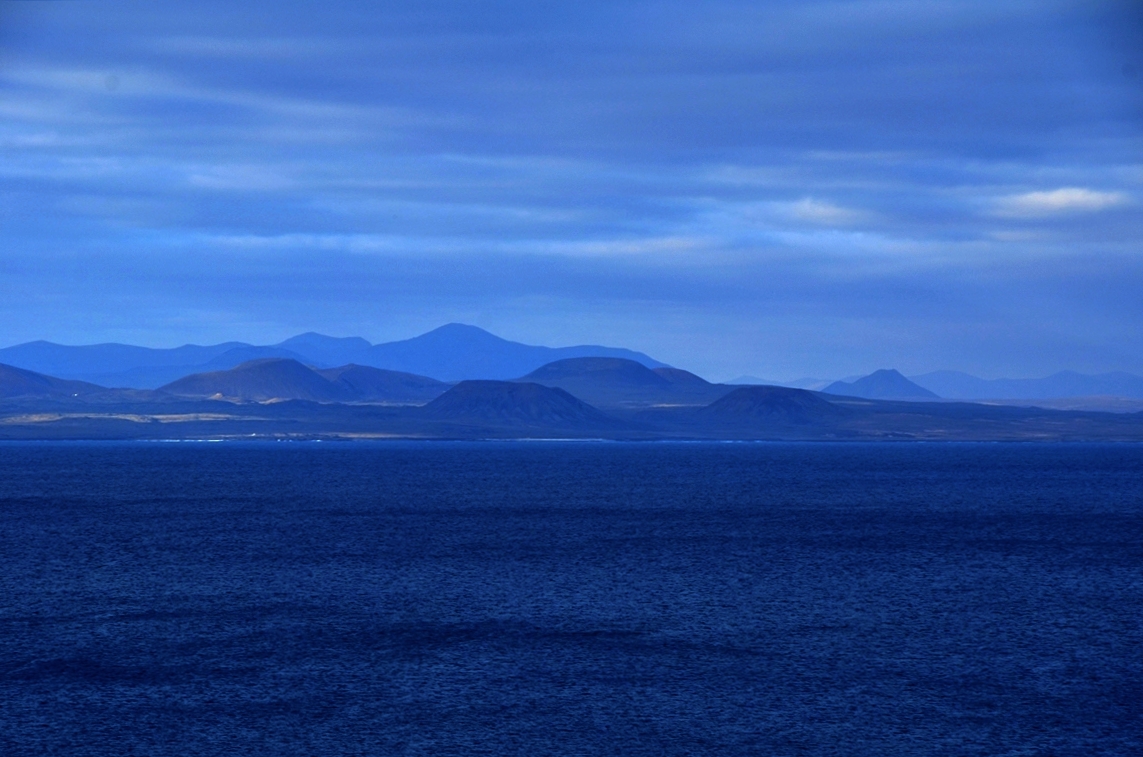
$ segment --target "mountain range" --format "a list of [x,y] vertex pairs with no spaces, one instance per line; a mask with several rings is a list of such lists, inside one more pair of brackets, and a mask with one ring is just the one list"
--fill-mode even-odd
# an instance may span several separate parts
[[157,392],[179,397],[219,399],[244,402],[261,402],[275,400],[305,400],[317,402],[367,402],[401,404],[422,404],[439,396],[449,388],[449,384],[418,375],[350,364],[330,369],[315,369],[290,358],[265,358],[244,363],[230,370],[193,374],[159,388]]
[[[953,400],[1025,401],[1070,398],[1117,398],[1143,401],[1143,377],[1124,372],[1117,372],[1093,375],[1064,371],[1042,378],[1012,379],[982,379],[959,371],[939,371],[906,377],[894,370],[881,370],[867,376],[857,376],[835,381],[812,378],[785,381],[767,380],[746,374],[726,383],[736,385],[756,385],[767,384],[873,398],[887,398],[886,391],[895,399],[920,399],[923,395],[916,390],[932,393],[929,397]],[[904,385],[896,378],[898,393],[881,377],[871,381],[867,380],[890,371],[911,384]],[[1103,402],[1110,407],[1115,402]]]
[[509,379],[519,377],[541,366],[560,359],[591,356],[629,359],[655,369],[666,365],[644,354],[627,349],[590,345],[556,348],[527,345],[503,339],[474,326],[449,324],[408,340],[374,344],[357,337],[339,338],[313,333],[302,334],[274,345],[262,346],[231,342],[208,346],[188,345],[169,349],[149,348],[113,343],[71,347],[38,340],[0,350],[1,363],[65,379],[85,381],[104,386],[140,388],[157,388],[189,374],[226,370],[256,359],[285,358],[322,368],[353,364],[424,376],[449,383],[468,379]]
[[[153,390],[194,374],[223,372],[254,360],[287,359],[320,370],[349,366],[378,369],[450,383],[466,380],[514,380],[526,377],[536,383],[575,390],[597,405],[643,404],[649,402],[692,404],[711,401],[726,392],[696,376],[629,349],[592,345],[552,348],[508,341],[472,325],[450,324],[410,339],[373,345],[360,337],[332,337],[314,333],[302,334],[273,345],[255,345],[238,342],[159,349],[122,344],[67,346],[41,341],[0,349],[0,363],[59,379],[104,386]],[[769,384],[875,399],[910,399],[981,400],[1130,411],[1143,404],[1143,377],[1121,372],[1096,375],[1062,372],[1039,379],[983,379],[956,371],[940,371],[907,377],[887,368],[867,376],[831,381],[809,378],[780,383],[743,375],[729,385]],[[317,385],[328,401],[427,401],[433,390],[412,390],[399,400],[393,388],[354,394],[365,399],[345,400],[344,386],[330,394],[323,385]],[[576,367],[574,376],[561,374],[559,365],[534,373],[543,366],[587,357],[604,361]],[[641,372],[619,363],[606,363],[607,359],[635,362],[647,370]]]
[[1089,375],[1068,371],[1059,372],[1043,378],[1033,379],[981,379],[966,373],[955,371],[939,371],[910,377],[912,381],[942,397],[952,399],[1039,399],[1090,396],[1110,396],[1143,399],[1143,377],[1123,372]]
[[225,370],[192,374],[153,390],[111,389],[0,365],[0,439],[244,439],[474,438],[745,439],[859,440],[868,439],[989,440],[1143,440],[1143,413],[1077,412],[959,402],[885,400],[856,397],[853,392],[909,387],[904,378],[889,371],[847,384],[843,395],[774,386],[734,386],[713,384],[680,369],[648,367],[630,359],[593,357],[556,360],[513,380],[467,380],[452,384],[412,374],[352,364],[320,369],[289,358],[262,358]]

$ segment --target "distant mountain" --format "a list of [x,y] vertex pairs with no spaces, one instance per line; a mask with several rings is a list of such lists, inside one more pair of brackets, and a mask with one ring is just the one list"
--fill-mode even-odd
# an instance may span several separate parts
[[184,365],[174,366],[140,367],[115,374],[106,374],[94,375],[90,378],[104,385],[157,387],[182,377],[196,373],[228,370],[249,361],[267,359],[289,359],[301,362],[310,362],[295,352],[274,347],[261,347],[249,345],[241,345],[230,349],[201,365],[195,366]]
[[553,431],[568,431],[577,434],[621,427],[620,423],[561,389],[531,383],[482,380],[472,380],[459,383],[423,408],[423,416],[429,419],[466,425],[492,428],[543,429],[549,434]]
[[274,346],[278,349],[286,350],[301,356],[305,362],[324,367],[352,364],[371,365],[373,345],[363,338],[357,337],[332,337],[312,332],[308,332],[288,339]]
[[883,369],[852,382],[838,381],[827,386],[821,391],[831,394],[874,399],[903,400],[915,400],[940,399],[937,394],[911,381],[894,369]]
[[359,337],[337,338],[308,332],[273,346],[257,346],[235,341],[211,346],[186,345],[168,350],[119,344],[68,346],[39,341],[0,349],[0,363],[68,379],[83,380],[106,386],[154,388],[191,374],[231,369],[252,359],[285,358],[322,368],[353,364],[413,374],[450,382],[468,379],[512,379],[555,360],[573,357],[596,356],[627,358],[653,368],[666,366],[641,353],[630,350],[591,345],[557,348],[525,345],[500,338],[474,326],[450,324],[412,339],[374,345]]
[[201,366],[231,349],[251,346],[236,342],[227,343],[206,347],[191,345],[170,349],[155,349],[114,343],[80,346],[66,346],[44,341],[36,341],[11,347],[0,349],[0,361],[29,370],[70,379],[77,379],[118,374],[142,367],[155,368],[178,366]]
[[958,371],[939,371],[912,377],[914,382],[937,393],[942,397],[956,399],[1039,399],[1098,396],[1143,399],[1143,377],[1123,372],[1089,375],[1066,370],[1041,379],[1002,379],[986,380]]
[[161,387],[160,391],[174,396],[196,398],[217,398],[242,401],[264,401],[278,399],[291,399],[321,402],[378,402],[407,403],[426,402],[444,392],[449,385],[425,377],[355,365],[323,370],[311,368],[291,359],[270,358],[244,363],[230,370],[193,374]]
[[505,340],[477,327],[459,324],[449,324],[412,339],[375,345],[370,354],[369,365],[429,376],[444,381],[458,381],[470,379],[508,380],[524,375],[548,363],[571,357],[612,357],[629,359],[650,367],[666,367],[663,363],[654,360],[644,354],[625,349],[589,345],[558,348],[531,346]]
[[6,399],[21,398],[41,398],[76,397],[106,392],[106,388],[84,382],[64,380],[0,363],[0,398]]
[[276,347],[262,347],[236,342],[230,342],[206,347],[190,345],[169,349],[157,349],[110,343],[84,346],[66,346],[41,341],[28,343],[0,350],[0,360],[10,360],[12,364],[30,370],[74,380],[81,380],[107,387],[154,388],[192,373],[230,369],[249,360],[275,357],[305,360],[300,354]]
[[694,374],[675,368],[651,368],[630,359],[606,357],[582,357],[560,360],[547,364],[517,380],[560,388],[588,403],[599,407],[659,404],[678,404],[701,405],[708,403],[730,391],[731,387],[712,384]]

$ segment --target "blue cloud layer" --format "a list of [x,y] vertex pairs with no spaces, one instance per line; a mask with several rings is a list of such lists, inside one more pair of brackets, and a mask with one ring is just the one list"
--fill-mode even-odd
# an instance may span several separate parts
[[78,342],[126,339],[155,344],[222,339],[271,340],[305,329],[396,339],[450,320],[470,320],[511,337],[552,344],[611,340],[720,378],[735,373],[845,375],[889,364],[915,371],[952,367],[988,374],[1031,374],[1066,368],[1143,370],[1141,239],[1143,235],[1143,14],[1129,2],[973,2],[405,3],[278,4],[252,9],[219,4],[0,2],[0,208],[3,212],[0,335],[6,344],[39,337]]

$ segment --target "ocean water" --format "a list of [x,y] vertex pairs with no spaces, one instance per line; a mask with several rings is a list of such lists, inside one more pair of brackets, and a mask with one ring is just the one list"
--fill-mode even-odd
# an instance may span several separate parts
[[0,755],[1143,755],[1143,445],[446,443],[84,444],[0,444]]

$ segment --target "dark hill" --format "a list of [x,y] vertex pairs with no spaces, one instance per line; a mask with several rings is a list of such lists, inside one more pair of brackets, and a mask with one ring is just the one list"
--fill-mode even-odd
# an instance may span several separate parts
[[[680,388],[692,388],[698,390],[707,390],[713,387],[722,387],[723,385],[713,384],[698,376],[686,370],[670,367],[653,368],[653,372],[668,381],[672,386]],[[729,387],[725,387],[725,391],[729,391]]]
[[773,386],[749,386],[736,389],[696,413],[701,422],[718,426],[759,428],[799,426],[830,426],[848,415],[847,410],[837,406],[815,393],[804,390]]
[[35,372],[7,365],[0,364],[0,398],[8,399],[21,398],[33,398],[80,397],[109,391],[102,387],[85,382],[60,379]]
[[295,360],[271,358],[246,362],[230,370],[193,374],[166,385],[159,390],[177,396],[202,398],[217,397],[242,401],[264,401],[276,399],[290,399],[323,402],[368,402],[423,403],[443,393],[449,386],[426,377],[356,365],[319,370],[308,367]]
[[706,404],[727,392],[731,388],[712,384],[693,374],[679,369],[663,367],[653,369],[633,360],[605,357],[582,357],[560,360],[545,365],[518,380],[560,388],[595,406],[633,406],[657,404]]
[[615,428],[619,423],[559,388],[547,387],[534,383],[474,380],[461,382],[423,408],[423,416],[434,420],[502,429],[506,428],[556,430],[573,432],[583,432]]
[[424,376],[351,364],[345,366],[315,371],[321,376],[340,388],[346,398],[366,402],[423,403],[436,398],[449,389],[449,385]]
[[246,362],[230,370],[194,374],[160,387],[160,391],[183,397],[216,397],[246,401],[263,401],[275,399],[298,399],[316,401],[338,401],[344,399],[343,390],[313,370],[292,359],[269,358]]
[[852,382],[837,381],[821,391],[831,394],[872,399],[909,400],[939,399],[938,395],[911,381],[896,370],[890,369],[883,369]]

